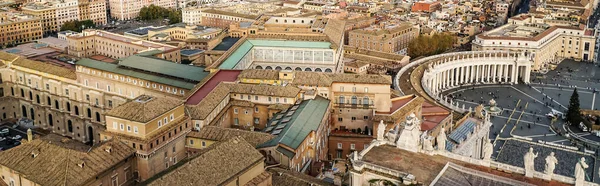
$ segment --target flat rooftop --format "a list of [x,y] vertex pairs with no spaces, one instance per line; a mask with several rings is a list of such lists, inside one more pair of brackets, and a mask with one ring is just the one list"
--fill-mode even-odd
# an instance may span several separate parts
[[[545,31],[547,27],[546,28],[521,25],[508,24],[495,29],[494,29],[484,33],[484,35],[494,37],[515,37],[528,38],[532,38],[540,34]],[[544,25],[539,25],[542,26]]]

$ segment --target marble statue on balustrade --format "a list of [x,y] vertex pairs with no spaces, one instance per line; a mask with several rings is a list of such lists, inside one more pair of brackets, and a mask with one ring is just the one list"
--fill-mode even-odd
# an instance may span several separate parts
[[575,176],[575,186],[579,186],[583,185],[584,182],[585,184],[585,169],[589,167],[585,161],[585,157],[581,157],[580,161],[576,164],[574,178]]
[[475,117],[481,119],[485,118],[484,117],[483,111],[484,107],[481,103],[480,106],[479,104],[476,108],[475,106]]
[[402,124],[404,128],[403,128],[402,132],[398,134],[399,136],[397,141],[396,142],[396,147],[399,148],[409,151],[414,152],[418,152],[419,148],[420,140],[420,125],[421,125],[420,121],[416,116],[414,113],[411,113]]
[[557,158],[555,156],[554,152],[551,152],[545,159],[546,162],[545,167],[544,173],[546,174],[548,180],[550,180],[553,176],[556,165],[558,162]]
[[423,132],[424,136],[423,134],[421,139],[422,143],[422,148],[423,152],[427,153],[428,154],[432,154],[434,150],[432,140],[434,138],[428,135],[427,136],[427,132]]
[[533,173],[535,172],[534,163],[534,159],[537,158],[538,154],[539,153],[535,153],[534,155],[533,149],[534,148],[530,147],[528,152],[524,155],[524,160],[525,176],[528,177],[533,177]]
[[391,143],[394,143],[395,145],[398,135],[399,131],[399,127],[397,124],[392,128],[385,134],[385,138]]
[[446,142],[447,138],[446,136],[444,127],[442,127],[436,139],[437,143],[437,150],[440,151],[445,151],[446,149]]
[[491,140],[488,139],[484,145],[483,154],[483,160],[488,161],[490,161],[491,157],[493,153],[493,143],[492,145]]
[[380,122],[378,126],[377,133],[377,141],[383,141],[384,139],[384,137],[386,126],[383,121],[384,120],[380,120]]

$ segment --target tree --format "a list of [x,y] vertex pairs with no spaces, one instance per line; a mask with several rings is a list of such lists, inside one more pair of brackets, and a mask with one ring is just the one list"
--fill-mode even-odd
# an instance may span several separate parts
[[82,21],[74,20],[72,21],[68,21],[63,24],[60,29],[61,31],[72,30],[70,31],[81,32],[83,27],[83,29],[93,28],[96,26],[94,22],[90,20],[84,20]]
[[139,13],[138,18],[145,21],[151,20],[168,18],[169,20],[169,24],[173,24],[181,22],[182,18],[181,12],[175,9],[168,9],[166,8],[153,5],[151,5],[146,7],[146,6],[142,7]]
[[572,123],[570,124],[578,125],[582,120],[580,110],[580,106],[578,93],[576,88],[575,88],[570,98],[569,106],[567,112],[567,120]]
[[425,36],[421,35],[409,42],[408,51],[409,56],[415,58],[421,56],[433,55],[437,54],[442,53],[451,48],[455,41],[455,36],[448,34],[435,34],[431,36]]

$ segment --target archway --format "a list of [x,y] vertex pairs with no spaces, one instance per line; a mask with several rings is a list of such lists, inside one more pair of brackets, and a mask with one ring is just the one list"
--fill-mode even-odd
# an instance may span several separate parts
[[27,117],[27,110],[25,106],[23,104],[22,106],[22,117]]

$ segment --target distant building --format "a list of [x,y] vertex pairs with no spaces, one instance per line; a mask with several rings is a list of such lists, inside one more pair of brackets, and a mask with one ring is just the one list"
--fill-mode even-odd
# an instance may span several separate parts
[[0,30],[4,33],[0,35],[0,45],[5,47],[8,45],[13,45],[30,42],[36,40],[41,39],[43,34],[43,28],[42,24],[41,19],[32,15],[15,13],[11,12],[0,12]]
[[137,18],[142,7],[146,7],[152,5],[169,9],[177,9],[177,0],[165,0],[145,1],[123,0],[109,0],[110,13],[112,18],[120,20],[129,20]]
[[432,1],[422,1],[418,2],[415,2],[411,8],[411,11],[414,12],[425,12],[429,13],[437,11],[442,9],[442,6],[440,2]]
[[408,45],[412,39],[415,39],[419,33],[419,29],[414,27],[408,23],[402,23],[392,24],[380,23],[380,25],[376,25],[366,28],[349,31],[348,41],[348,45],[357,48],[383,52],[394,53],[404,55],[408,55]]

